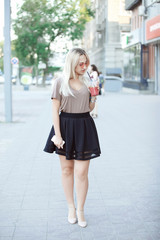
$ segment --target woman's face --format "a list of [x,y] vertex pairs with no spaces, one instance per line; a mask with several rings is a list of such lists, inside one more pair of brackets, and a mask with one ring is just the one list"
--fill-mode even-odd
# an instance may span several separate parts
[[81,55],[79,58],[79,61],[75,69],[76,74],[81,75],[83,75],[86,71],[88,67],[88,63],[87,59],[85,55]]

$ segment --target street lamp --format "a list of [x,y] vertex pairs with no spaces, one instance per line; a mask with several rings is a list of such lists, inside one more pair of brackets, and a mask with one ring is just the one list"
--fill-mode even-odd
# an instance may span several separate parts
[[5,116],[6,122],[12,122],[12,91],[11,72],[11,50],[10,31],[10,0],[4,0],[4,67],[5,85]]

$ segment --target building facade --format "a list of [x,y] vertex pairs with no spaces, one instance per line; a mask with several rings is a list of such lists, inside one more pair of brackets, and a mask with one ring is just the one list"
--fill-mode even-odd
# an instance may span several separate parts
[[121,39],[123,34],[124,35],[130,31],[130,14],[125,9],[125,0],[114,0],[116,1],[108,0],[96,0],[93,1],[95,12],[95,19],[87,23],[82,44],[82,45],[88,52],[90,56],[92,64],[96,64],[99,70],[105,75],[113,75],[122,76],[123,64],[123,52]]
[[124,47],[124,57],[126,60],[124,63],[124,72],[125,86],[140,89],[146,89],[153,93],[160,94],[160,1],[154,0],[146,0],[141,1],[135,0],[126,0],[126,10],[132,11],[131,22],[131,32],[126,37],[126,43]]

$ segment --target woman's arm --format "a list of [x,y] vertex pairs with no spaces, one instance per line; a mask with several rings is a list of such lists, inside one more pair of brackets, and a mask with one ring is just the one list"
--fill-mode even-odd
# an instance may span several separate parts
[[90,111],[92,111],[94,109],[96,100],[96,96],[92,96],[89,104]]
[[56,138],[55,139],[54,143],[59,149],[63,143],[63,140],[61,136],[60,127],[59,111],[60,105],[60,101],[54,98],[52,101],[53,113],[53,122],[55,133]]

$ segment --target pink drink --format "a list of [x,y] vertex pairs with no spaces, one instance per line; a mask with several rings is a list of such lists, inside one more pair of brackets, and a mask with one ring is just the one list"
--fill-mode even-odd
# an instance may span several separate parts
[[93,96],[98,96],[99,94],[99,85],[98,81],[94,81],[93,77],[90,77],[90,75],[87,71],[90,80],[89,85],[89,89],[92,97]]
[[94,87],[89,87],[89,88],[91,95],[91,96],[95,96],[99,95],[99,89],[100,88],[96,87],[92,86]]

